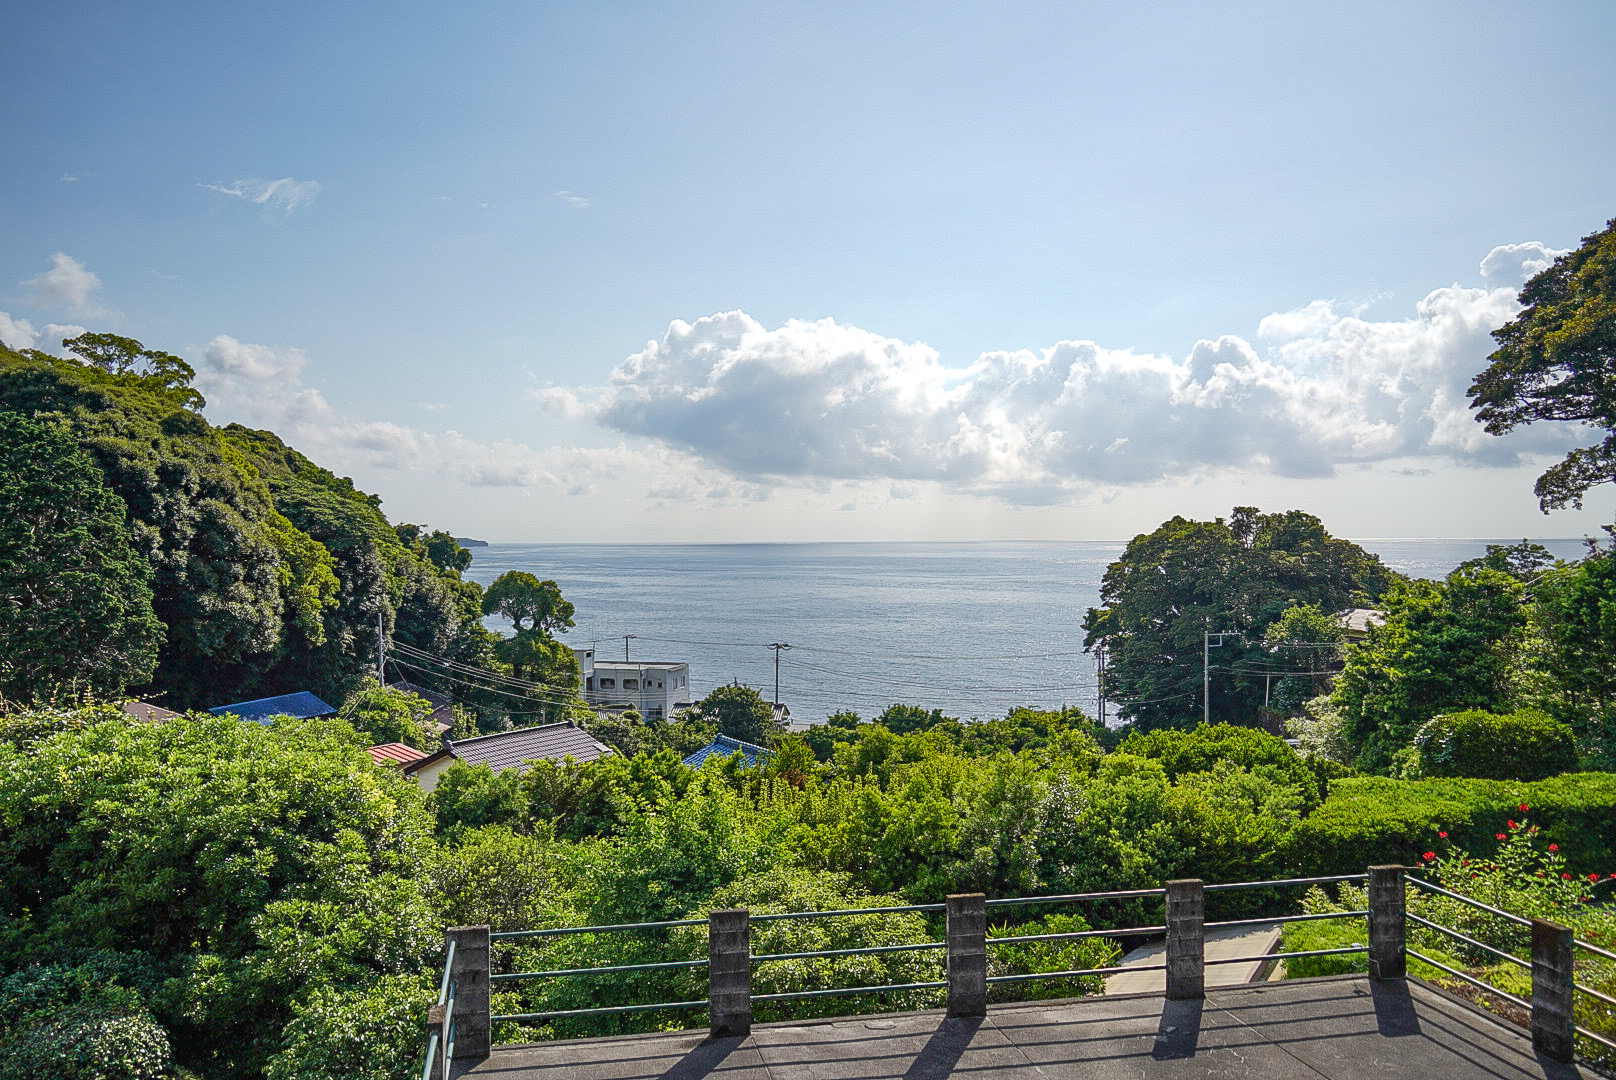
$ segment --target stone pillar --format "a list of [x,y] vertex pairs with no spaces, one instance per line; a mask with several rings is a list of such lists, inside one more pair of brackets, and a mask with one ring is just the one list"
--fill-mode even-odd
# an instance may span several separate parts
[[1166,882],[1165,904],[1167,929],[1165,997],[1172,1000],[1198,999],[1204,997],[1204,958],[1205,930],[1204,887],[1201,879],[1180,879]]
[[1573,931],[1546,920],[1532,919],[1532,995],[1531,1024],[1534,1049],[1555,1061],[1570,1062],[1574,1059],[1574,974]]
[[986,1013],[987,963],[985,895],[981,893],[949,895],[946,901],[946,955],[948,1016],[953,1017],[982,1017]]
[[449,977],[453,985],[454,1008],[450,1023],[456,1027],[454,1060],[481,1059],[488,1055],[491,1043],[490,972],[490,927],[486,925],[465,927],[454,927],[446,929],[446,939],[455,943],[455,954]]
[[751,996],[751,964],[749,934],[749,912],[744,909],[714,910],[709,917],[709,985],[710,1033],[714,1036],[744,1036],[750,1033],[752,1019]]
[[1394,864],[1368,867],[1368,882],[1369,978],[1382,981],[1403,979],[1406,974],[1406,899],[1403,867]]

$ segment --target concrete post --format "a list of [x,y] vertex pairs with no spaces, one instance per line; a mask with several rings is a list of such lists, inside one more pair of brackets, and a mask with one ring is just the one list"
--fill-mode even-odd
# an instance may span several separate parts
[[1574,974],[1573,933],[1570,929],[1545,920],[1532,919],[1532,995],[1531,1024],[1534,1049],[1555,1061],[1570,1062],[1574,1059]]
[[1394,864],[1368,867],[1369,945],[1369,975],[1372,980],[1398,980],[1406,977],[1406,899],[1403,867]]
[[946,955],[948,1016],[953,1017],[983,1017],[986,1011],[987,964],[985,895],[980,893],[951,895],[946,898]]
[[744,909],[714,910],[709,917],[709,985],[710,1031],[712,1036],[749,1035],[752,1021],[751,994],[751,965],[749,931],[749,912]]
[[1167,881],[1165,902],[1167,931],[1165,997],[1172,1000],[1198,999],[1204,997],[1204,960],[1205,930],[1204,883],[1199,878]]
[[450,1023],[456,1026],[454,1060],[483,1059],[489,1054],[491,1042],[490,971],[490,927],[486,925],[465,927],[454,927],[446,929],[446,939],[455,942],[455,956],[449,975],[453,986],[454,1008]]

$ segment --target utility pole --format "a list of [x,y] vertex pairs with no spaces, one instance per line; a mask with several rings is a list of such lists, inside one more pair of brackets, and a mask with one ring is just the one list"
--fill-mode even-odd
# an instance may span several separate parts
[[1214,644],[1221,648],[1224,638],[1231,637],[1243,638],[1243,634],[1239,632],[1228,631],[1224,632],[1214,632],[1204,631],[1203,644],[1203,724],[1210,725],[1210,701],[1209,696],[1210,682],[1209,648],[1214,646],[1210,639],[1214,637],[1220,639]]
[[1102,641],[1096,647],[1096,658],[1098,721],[1103,730],[1106,725],[1105,670],[1105,647]]
[[635,635],[629,634],[624,636],[625,650],[625,663],[629,662],[629,641],[637,636]]
[[385,653],[384,610],[378,610],[378,634],[377,675],[379,687],[385,687]]
[[780,702],[779,679],[780,657],[781,651],[791,649],[791,644],[777,642],[766,646],[774,651],[775,678],[774,703],[778,708]]

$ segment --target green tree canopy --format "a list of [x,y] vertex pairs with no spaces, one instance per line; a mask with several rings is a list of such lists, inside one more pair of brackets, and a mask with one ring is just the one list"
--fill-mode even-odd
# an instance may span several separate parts
[[766,745],[783,727],[775,721],[773,707],[753,687],[741,685],[724,685],[714,689],[698,703],[697,710],[703,719],[715,723],[719,732],[733,738],[759,745]]
[[536,630],[546,639],[573,626],[574,606],[563,598],[559,587],[554,580],[541,581],[532,574],[520,571],[509,571],[499,576],[483,595],[482,610],[484,614],[498,614],[510,620],[516,631]]
[[19,701],[45,697],[61,687],[119,696],[129,685],[147,683],[155,667],[164,630],[154,611],[150,564],[132,543],[124,502],[108,489],[92,460],[62,430],[10,412],[0,412],[0,695]]
[[1085,619],[1085,649],[1104,648],[1103,690],[1140,729],[1191,725],[1201,719],[1204,634],[1227,634],[1211,652],[1212,720],[1253,724],[1263,703],[1272,658],[1263,647],[1263,633],[1289,609],[1305,604],[1330,613],[1375,600],[1396,576],[1374,556],[1351,542],[1332,537],[1315,516],[1297,510],[1266,515],[1251,507],[1236,507],[1228,520],[1196,521],[1176,516],[1151,533],[1135,537],[1101,580],[1101,607],[1090,609]]
[[1526,283],[1519,298],[1524,309],[1515,319],[1492,333],[1499,346],[1469,389],[1472,407],[1490,434],[1505,434],[1520,425],[1546,420],[1577,423],[1606,433],[1601,443],[1573,450],[1539,477],[1534,488],[1543,511],[1568,506],[1581,507],[1584,494],[1595,485],[1616,481],[1616,219]]

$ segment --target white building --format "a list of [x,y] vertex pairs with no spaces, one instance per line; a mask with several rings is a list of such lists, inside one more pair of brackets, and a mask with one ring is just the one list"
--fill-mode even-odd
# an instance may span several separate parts
[[646,720],[659,720],[669,718],[676,709],[692,705],[689,664],[685,663],[614,661],[593,658],[591,667],[584,677],[584,697],[589,703],[610,707],[635,707]]

